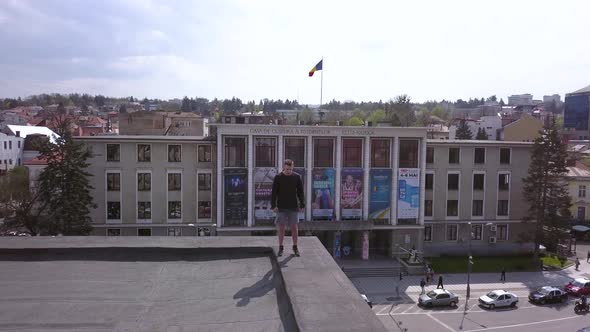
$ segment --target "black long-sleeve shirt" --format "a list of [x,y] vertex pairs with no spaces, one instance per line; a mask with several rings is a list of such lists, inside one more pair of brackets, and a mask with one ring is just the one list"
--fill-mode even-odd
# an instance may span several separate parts
[[271,200],[271,209],[277,207],[281,210],[295,210],[305,207],[305,203],[302,180],[298,174],[294,173],[291,175],[286,175],[282,172],[274,177]]

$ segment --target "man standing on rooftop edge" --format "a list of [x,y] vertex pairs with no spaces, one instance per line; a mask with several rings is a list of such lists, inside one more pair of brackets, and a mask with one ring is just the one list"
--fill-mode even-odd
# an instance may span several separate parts
[[305,208],[305,202],[301,177],[297,174],[293,173],[294,163],[291,159],[285,159],[283,167],[283,171],[274,178],[272,190],[271,203],[271,207],[276,214],[276,218],[275,223],[277,227],[279,246],[278,256],[282,256],[284,249],[283,242],[285,231],[285,226],[289,225],[291,230],[293,242],[293,251],[296,257],[300,255],[297,247],[298,233],[298,212]]

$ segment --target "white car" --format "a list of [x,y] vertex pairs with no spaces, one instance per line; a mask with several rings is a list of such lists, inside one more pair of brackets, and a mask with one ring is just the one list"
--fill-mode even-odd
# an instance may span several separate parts
[[481,296],[479,300],[480,305],[488,308],[493,309],[497,307],[514,307],[518,302],[518,296],[512,293],[501,290],[494,290],[485,295]]

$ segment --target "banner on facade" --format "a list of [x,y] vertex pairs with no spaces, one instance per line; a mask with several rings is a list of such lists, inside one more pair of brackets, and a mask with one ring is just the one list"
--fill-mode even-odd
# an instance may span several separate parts
[[369,220],[390,220],[391,204],[391,195],[392,173],[391,169],[372,169],[370,172],[370,184],[369,207]]
[[275,215],[271,208],[271,201],[272,187],[274,178],[277,174],[277,170],[274,168],[256,168],[254,171],[254,213],[255,221],[265,221],[274,220]]
[[346,220],[362,220],[363,189],[363,169],[342,169],[341,174],[341,219]]
[[314,220],[334,220],[334,206],[335,198],[334,200],[335,186],[335,170],[332,168],[314,168],[312,171],[312,216]]
[[225,169],[224,174],[224,225],[243,225],[246,223],[248,210],[247,203],[247,169]]
[[420,197],[419,178],[420,170],[417,168],[400,168],[398,178],[398,213],[397,215],[398,219],[409,219],[418,218],[419,212],[419,203]]
[[[294,168],[294,173],[296,173],[300,176],[303,186],[304,196],[306,200],[308,195],[307,191],[307,187],[305,179],[306,179],[305,174],[306,176],[305,168]],[[303,211],[298,213],[298,218],[300,222],[304,221],[305,219],[305,210]]]

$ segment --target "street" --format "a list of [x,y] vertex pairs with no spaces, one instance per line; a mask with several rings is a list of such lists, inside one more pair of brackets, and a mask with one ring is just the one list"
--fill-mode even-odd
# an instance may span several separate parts
[[[422,331],[446,331],[457,332],[461,331],[542,332],[548,331],[574,332],[581,328],[590,326],[590,314],[574,314],[574,302],[579,299],[570,296],[565,304],[533,305],[528,300],[529,292],[541,286],[550,285],[562,288],[573,278],[582,277],[590,278],[590,263],[586,263],[586,254],[590,248],[589,244],[577,244],[577,254],[581,262],[580,271],[576,271],[574,267],[555,272],[529,272],[507,273],[507,282],[499,281],[500,274],[480,273],[471,275],[471,297],[466,305],[465,301],[466,289],[466,274],[452,274],[444,275],[446,289],[459,295],[459,304],[455,309],[450,307],[427,309],[417,306],[417,300],[421,290],[419,286],[421,276],[409,276],[400,281],[398,278],[356,278],[351,280],[360,292],[367,295],[373,303],[373,310],[389,331],[403,332]],[[500,308],[489,310],[479,306],[477,298],[495,289],[503,289],[516,294],[520,298],[516,308]],[[426,291],[436,288],[436,282],[426,286]]]

